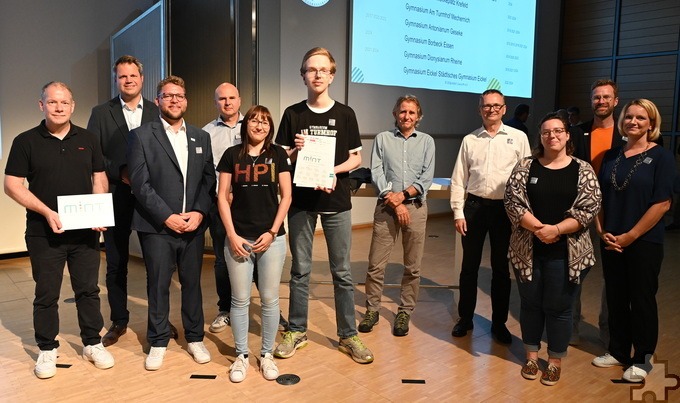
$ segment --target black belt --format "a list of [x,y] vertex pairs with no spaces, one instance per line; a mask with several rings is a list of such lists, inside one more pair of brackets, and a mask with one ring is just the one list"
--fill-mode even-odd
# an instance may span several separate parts
[[489,199],[480,197],[473,194],[468,194],[467,197],[467,201],[477,202],[478,203],[484,206],[490,206],[503,205],[503,200],[501,199]]

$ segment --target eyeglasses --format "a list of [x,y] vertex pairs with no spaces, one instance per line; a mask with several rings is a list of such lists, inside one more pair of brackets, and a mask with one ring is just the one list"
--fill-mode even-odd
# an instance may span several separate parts
[[174,98],[176,98],[180,102],[185,100],[187,95],[183,94],[182,94],[160,93],[162,94],[159,94],[159,98],[161,98],[165,101],[170,101]]
[[268,121],[264,120],[251,119],[247,121],[251,126],[256,127],[261,124],[263,128],[267,128],[271,125],[270,124]]
[[601,96],[599,95],[596,95],[592,96],[592,101],[595,102],[600,101],[609,102],[613,100],[615,98],[610,95],[605,95]]
[[544,130],[540,132],[542,138],[543,137],[548,137],[553,133],[558,137],[565,133],[567,131],[563,128],[554,128],[556,129],[548,130]]
[[332,74],[333,73],[329,70],[325,69],[319,69],[321,70],[311,68],[306,70],[306,74],[311,76],[315,76],[319,75],[320,76],[328,76]]
[[480,108],[485,111],[489,111],[493,110],[495,111],[499,111],[506,105],[504,104],[485,104],[480,106]]

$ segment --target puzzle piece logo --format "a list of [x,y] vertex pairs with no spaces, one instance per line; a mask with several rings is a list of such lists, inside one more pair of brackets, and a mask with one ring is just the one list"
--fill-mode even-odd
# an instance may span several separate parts
[[657,360],[655,356],[648,356],[647,358],[652,366],[652,370],[645,379],[644,383],[635,386],[631,386],[630,393],[631,401],[636,402],[654,402],[669,401],[669,391],[680,388],[680,377],[675,374],[668,374],[668,360]]

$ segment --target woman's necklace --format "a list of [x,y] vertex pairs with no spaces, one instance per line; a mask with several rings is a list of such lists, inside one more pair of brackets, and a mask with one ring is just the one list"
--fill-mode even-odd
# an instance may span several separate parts
[[624,148],[622,148],[615,161],[614,166],[612,170],[610,179],[613,186],[615,190],[620,191],[626,189],[632,176],[636,171],[637,169],[642,163],[646,157],[648,148],[649,148],[649,142],[642,153],[640,153],[633,166],[628,173],[622,185],[620,187],[616,180],[616,175],[619,164],[621,159],[624,154]]
[[252,163],[253,168],[259,159],[259,157],[263,154],[258,154],[258,156],[257,157],[253,157],[253,156],[249,154],[247,155],[251,158],[252,162]]

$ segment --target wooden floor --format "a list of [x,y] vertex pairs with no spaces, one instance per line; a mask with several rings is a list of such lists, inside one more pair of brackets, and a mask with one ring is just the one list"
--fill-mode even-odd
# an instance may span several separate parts
[[[230,328],[218,335],[207,332],[208,325],[216,313],[216,295],[212,269],[213,257],[206,254],[203,270],[203,293],[206,324],[206,344],[213,358],[209,364],[197,365],[186,352],[186,340],[171,341],[163,367],[155,372],[144,371],[146,314],[145,274],[141,260],[133,259],[130,270],[130,331],[109,349],[117,361],[111,370],[99,370],[83,358],[74,304],[62,301],[72,295],[67,272],[64,278],[60,307],[61,327],[58,364],[70,364],[70,368],[59,368],[55,378],[40,381],[32,373],[38,350],[33,339],[32,318],[33,281],[27,257],[0,261],[0,402],[83,401],[206,401],[392,402],[443,401],[449,402],[628,401],[634,397],[630,385],[611,382],[622,376],[622,368],[599,369],[590,364],[593,357],[606,351],[598,340],[597,320],[602,282],[601,270],[596,269],[588,276],[583,292],[582,344],[569,348],[569,356],[563,360],[562,378],[556,386],[550,387],[520,377],[520,367],[524,354],[518,321],[519,301],[517,290],[513,283],[509,329],[514,336],[510,348],[494,342],[490,336],[489,268],[488,255],[483,259],[474,332],[469,337],[454,339],[450,334],[457,313],[454,296],[459,291],[441,287],[422,288],[409,335],[399,339],[390,334],[398,299],[398,288],[388,288],[384,294],[380,321],[372,333],[361,336],[374,353],[376,362],[368,365],[357,364],[337,350],[337,343],[332,286],[323,282],[330,280],[323,236],[316,236],[315,243],[313,281],[320,283],[312,286],[309,317],[309,345],[291,358],[277,361],[281,373],[297,374],[302,380],[296,385],[286,386],[264,380],[258,372],[255,358],[260,350],[259,301],[255,289],[251,312],[251,366],[246,380],[240,384],[231,384],[226,371],[234,358],[234,344]],[[661,318],[657,360],[667,360],[667,374],[680,374],[678,295],[680,291],[680,232],[669,232],[666,239],[665,257],[657,299]],[[452,284],[453,240],[451,218],[432,218],[428,224],[427,252],[423,262],[423,285],[432,286]],[[353,231],[352,262],[354,281],[364,282],[370,229]],[[647,380],[648,389],[658,391],[657,399],[663,399],[664,384],[673,386],[672,380],[664,381],[664,367],[660,362]],[[179,284],[173,282],[171,319],[181,330]],[[387,276],[388,283],[398,283],[401,271],[399,263],[400,248],[395,248]],[[109,314],[104,281],[105,263],[103,253],[100,275],[102,310],[107,327]],[[280,288],[282,309],[285,315],[288,309],[288,259]],[[355,296],[357,319],[361,319],[365,298],[363,286],[357,286]],[[190,379],[193,374],[217,375],[215,380]],[[672,390],[667,398],[680,402],[680,390]],[[404,383],[403,380],[421,380],[425,383]],[[541,352],[543,367],[546,359],[545,347]]]

